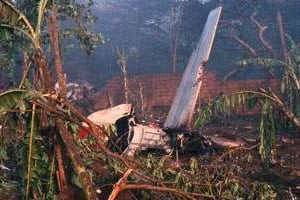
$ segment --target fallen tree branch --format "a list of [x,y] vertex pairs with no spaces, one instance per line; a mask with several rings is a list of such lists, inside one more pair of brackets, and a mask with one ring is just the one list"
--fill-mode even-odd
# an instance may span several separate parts
[[[159,187],[147,184],[129,184],[123,183],[119,185],[119,187],[118,191],[120,192],[124,190],[147,190],[159,192],[165,192],[172,193],[182,198],[182,199],[186,199],[195,200],[200,198],[204,198],[215,199],[215,197],[211,195],[202,194],[198,193],[192,193],[184,192],[178,189],[172,188]],[[116,200],[114,199],[108,198],[110,199],[108,200]]]
[[[64,100],[64,105],[73,113],[74,113],[77,118],[81,121],[86,123],[92,131],[91,133],[96,140],[98,146],[103,152],[106,156],[114,158],[119,160],[123,162],[124,165],[128,168],[136,169],[137,168],[137,164],[133,161],[118,154],[111,151],[105,146],[103,142],[106,135],[106,130],[100,127],[97,127],[92,121],[88,119],[67,100]],[[137,175],[139,177],[150,182],[155,182],[152,178],[145,175],[144,175],[136,170],[132,172]],[[86,127],[81,127],[84,128]]]
[[60,131],[60,135],[66,147],[67,152],[70,157],[77,175],[78,175],[81,180],[84,192],[87,200],[93,200],[97,199],[97,197],[94,189],[92,183],[91,178],[89,174],[86,170],[84,164],[81,159],[79,154],[77,152],[75,144],[73,140],[72,135],[70,135],[62,120],[58,119],[57,118],[56,123],[57,126]]
[[176,195],[185,199],[196,199],[193,197],[189,195],[192,195],[200,197],[215,198],[209,195],[204,195],[196,193],[186,193],[180,190],[173,188],[159,187],[151,185],[145,184],[126,184],[125,182],[130,175],[133,171],[133,169],[128,169],[124,174],[114,186],[114,188],[109,197],[109,200],[113,200],[117,199],[118,196],[121,191],[126,190],[140,189],[145,190],[149,190],[163,192],[167,192],[176,194]]
[[[137,164],[133,161],[118,154],[111,151],[104,145],[103,140],[104,142],[104,137],[108,135],[104,129],[95,125],[93,122],[88,119],[78,110],[67,100],[58,98],[57,97],[56,95],[50,95],[46,94],[45,97],[47,97],[61,105],[64,104],[65,108],[70,110],[75,116],[79,121],[84,122],[89,126],[88,130],[87,127],[83,127],[82,124],[77,124],[88,131],[90,131],[94,138],[96,139],[97,145],[103,152],[106,156],[114,158],[123,162],[126,167],[129,168],[135,169],[137,168]],[[68,116],[67,116],[60,111],[58,111],[54,106],[54,108],[46,104],[42,103],[39,101],[33,101],[36,103],[40,106],[42,107],[46,107],[50,111],[56,114],[57,114],[60,119],[63,119],[76,123],[76,121]],[[152,178],[141,173],[135,170],[134,169],[133,173],[140,178],[150,182],[155,182]]]
[[217,163],[217,162],[222,160],[223,159],[228,155],[230,155],[235,152],[242,150],[248,150],[248,151],[256,148],[260,145],[258,144],[256,144],[250,147],[245,147],[243,146],[234,148],[227,151],[222,154],[215,159],[212,163],[213,164]]
[[57,178],[58,178],[59,191],[61,192],[67,189],[68,187],[67,180],[64,169],[65,169],[63,159],[62,153],[62,149],[61,144],[59,144],[56,137],[54,139],[55,152],[58,168]]
[[105,134],[106,132],[103,128],[99,127],[96,126],[92,121],[88,119],[79,111],[68,101],[66,100],[62,102],[72,113],[74,113],[79,120],[86,123],[88,125],[92,132],[91,132],[94,137],[95,137],[100,148],[107,156],[112,156],[110,157],[116,158],[120,160],[129,168],[135,168],[130,162],[129,160],[125,158],[120,155],[110,151],[104,144],[104,137],[108,134]]
[[133,169],[128,169],[124,174],[119,180],[115,185],[114,183],[114,187],[109,197],[109,200],[115,200],[122,189],[122,186],[127,179],[133,171]]

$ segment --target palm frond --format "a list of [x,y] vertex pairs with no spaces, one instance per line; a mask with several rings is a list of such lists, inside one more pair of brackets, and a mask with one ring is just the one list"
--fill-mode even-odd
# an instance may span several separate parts
[[288,48],[292,50],[297,49],[297,47],[296,43],[289,34],[285,34],[285,35],[287,39]]
[[290,35],[286,34],[287,41],[289,49],[289,55],[290,59],[294,59],[292,60],[295,62],[290,64],[294,66],[294,68],[298,69],[298,64],[296,64],[300,62],[300,49]]
[[12,4],[9,2],[5,0],[0,0],[0,17],[3,21],[5,23],[0,25],[3,27],[15,29],[22,32],[23,33],[33,41],[36,35],[32,26],[26,16],[20,11]]
[[299,83],[295,69],[295,67],[286,63],[286,62],[280,60],[269,58],[251,58],[249,59],[245,59],[237,62],[238,65],[242,67],[245,67],[252,64],[261,66],[265,69],[267,70],[271,70],[277,67],[282,67],[284,70],[285,74],[287,74],[293,81],[298,90],[300,90],[300,83]]
[[21,103],[27,98],[32,97],[36,94],[34,92],[26,90],[16,89],[11,89],[13,90],[9,90],[0,94],[0,115],[8,110],[12,109],[19,105],[21,108],[22,110],[24,103]]
[[271,58],[248,58],[250,59],[245,59],[237,62],[236,64],[242,67],[245,67],[252,64],[255,65],[259,65],[263,67],[268,70],[275,68],[275,67],[286,66],[286,63],[280,60],[275,59]]
[[38,11],[38,17],[37,21],[36,30],[37,35],[40,35],[42,23],[44,17],[44,13],[46,8],[46,6],[48,2],[48,0],[42,0],[39,2]]
[[241,92],[240,92],[228,95],[224,95],[218,98],[214,101],[208,104],[202,108],[200,115],[196,118],[195,125],[197,127],[203,127],[212,117],[217,115],[221,115],[225,113],[229,113],[233,111],[238,107],[245,105],[250,109],[254,107],[258,101],[258,99],[263,97],[263,95],[258,92],[254,91],[243,91]]
[[260,100],[264,102],[267,101],[271,104],[275,106],[280,110],[284,112],[288,117],[292,121],[298,126],[298,119],[289,111],[284,103],[273,91],[269,90],[259,89],[262,91],[246,90],[237,92],[230,94],[224,95],[219,97],[212,102],[208,103],[206,106],[202,107],[201,113],[199,115],[196,119],[195,124],[196,127],[201,127],[214,116],[226,113],[231,113],[237,109],[242,108],[243,105],[245,109],[251,109],[255,107]]

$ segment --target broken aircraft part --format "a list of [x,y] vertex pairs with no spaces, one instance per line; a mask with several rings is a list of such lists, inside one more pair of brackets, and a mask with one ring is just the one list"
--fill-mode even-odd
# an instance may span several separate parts
[[123,117],[130,116],[128,115],[133,115],[134,113],[133,109],[132,104],[121,104],[110,108],[94,112],[87,116],[87,118],[97,125],[99,126],[103,126],[115,124],[117,120]]
[[[91,114],[87,117],[90,120],[94,123],[99,126],[115,126],[117,130],[116,134],[110,138],[121,150],[125,150],[124,154],[129,156],[133,156],[136,150],[143,150],[148,148],[152,148],[163,149],[167,152],[171,152],[171,148],[169,144],[170,140],[168,136],[161,128],[157,128],[141,125],[136,123],[136,119],[134,115],[133,109],[131,104],[122,104],[117,106],[103,110],[98,111]],[[82,125],[87,126],[85,123]]]
[[217,26],[221,13],[222,7],[218,7],[210,12],[200,39],[197,46],[196,50],[192,54],[190,58],[187,66],[184,73],[178,89],[164,125],[165,128],[189,128],[192,118],[202,82],[200,77],[203,75],[204,65],[208,60],[214,39]]
[[169,137],[162,129],[158,128],[150,127],[138,124],[134,125],[133,126],[132,136],[129,136],[130,140],[131,141],[128,141],[129,144],[127,148],[124,152],[125,155],[130,156],[134,156],[136,150],[145,150],[149,148],[162,149],[166,151],[166,153],[170,153],[172,150],[169,144],[170,143],[170,139]]
[[[172,133],[168,134],[164,131],[173,132],[181,128],[188,128],[192,118],[196,103],[202,83],[201,78],[203,74],[204,67],[209,57],[220,16],[222,7],[218,7],[210,12],[200,39],[196,49],[192,54],[189,60],[188,65],[185,71],[174,100],[164,125],[164,129],[156,128],[137,124],[133,115],[132,104],[122,104],[118,106],[93,113],[87,117],[96,124],[100,126],[115,124],[117,120],[123,118],[127,120],[125,124],[126,128],[123,127],[121,131],[118,131],[118,137],[127,138],[127,147],[123,153],[129,156],[133,156],[136,150],[141,150],[149,148],[163,149],[168,153],[172,151],[170,146]],[[221,143],[218,145],[225,145],[223,141],[218,140],[214,143]],[[209,138],[200,137],[204,140],[211,139]],[[228,146],[236,146],[236,144],[227,143],[231,145]],[[127,137],[121,137],[125,135]]]

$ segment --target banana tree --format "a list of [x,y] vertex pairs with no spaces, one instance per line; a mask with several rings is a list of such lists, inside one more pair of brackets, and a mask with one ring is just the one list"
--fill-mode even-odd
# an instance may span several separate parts
[[[0,27],[4,28],[11,29],[16,32],[21,34],[25,41],[29,41],[27,48],[28,50],[31,49],[34,60],[37,67],[35,78],[36,83],[36,87],[38,90],[42,90],[46,91],[50,90],[53,84],[51,80],[51,76],[47,64],[46,58],[43,51],[41,36],[41,32],[44,18],[45,11],[47,4],[48,0],[41,0],[39,3],[38,10],[37,23],[34,25],[30,22],[26,16],[11,3],[6,0],[0,0],[0,15],[1,23]],[[24,76],[28,75],[25,73]],[[24,71],[27,72],[29,71],[27,70]]]
[[[259,129],[260,135],[260,143],[259,152],[263,161],[267,164],[270,160],[270,155],[275,143],[275,132],[281,127],[291,127],[300,128],[300,84],[299,80],[300,74],[299,64],[300,60],[300,52],[295,43],[291,38],[288,38],[290,48],[287,56],[284,61],[271,58],[256,58],[246,59],[238,62],[239,67],[245,67],[253,65],[260,66],[269,71],[272,70],[281,70],[282,74],[280,86],[275,92],[269,86],[266,89],[260,88],[256,90],[241,91],[221,96],[214,101],[207,104],[202,110],[196,121],[196,126],[201,127],[216,114],[231,112],[238,107],[249,105],[245,108],[251,108],[259,102],[261,110],[261,116]],[[279,119],[288,119],[282,121],[279,123],[275,123],[277,118]],[[285,117],[277,117],[278,113]],[[288,126],[286,123],[292,124]]]
[[[62,163],[62,151],[59,152],[60,147],[54,135],[58,135],[62,140],[65,146],[67,153],[74,165],[74,170],[81,179],[83,189],[87,199],[95,199],[95,193],[93,189],[89,175],[76,150],[72,137],[68,132],[65,124],[62,120],[68,111],[62,110],[58,104],[56,97],[52,99],[52,91],[54,87],[53,80],[51,76],[43,49],[42,38],[42,30],[44,22],[44,18],[48,1],[44,0],[39,1],[37,12],[36,23],[34,26],[27,17],[11,3],[5,0],[0,0],[0,19],[2,23],[0,27],[10,29],[20,34],[24,40],[28,41],[28,50],[31,55],[30,61],[24,70],[23,77],[18,91],[10,91],[0,95],[3,111],[1,117],[7,114],[6,110],[12,110],[25,118],[24,123],[26,125],[24,139],[20,144],[23,147],[19,149],[18,155],[27,151],[27,160],[17,164],[23,164],[24,169],[19,173],[25,175],[23,179],[24,185],[21,189],[24,193],[25,199],[33,198],[38,199],[53,198],[55,188],[54,179],[59,187],[59,191],[63,191],[66,184],[62,180],[66,179],[64,173],[64,167]],[[50,21],[49,20],[53,50],[55,54],[56,71],[60,80],[63,75],[62,65],[59,64],[60,60],[58,44],[58,29],[56,19],[56,11],[53,5]],[[26,87],[28,91],[38,95],[40,97],[30,96],[27,99],[22,97],[27,91],[20,90],[25,87],[26,80],[29,80],[28,75],[31,60],[36,66],[33,85],[34,89]],[[57,162],[59,175],[56,180],[53,178],[55,167],[55,161]],[[41,133],[48,129],[53,131],[45,136]],[[56,127],[60,130],[58,134],[52,127]],[[52,151],[53,147],[56,152],[55,157]],[[65,81],[60,81],[60,83],[65,83]],[[24,157],[20,156],[21,161]],[[61,88],[65,88],[62,84]]]

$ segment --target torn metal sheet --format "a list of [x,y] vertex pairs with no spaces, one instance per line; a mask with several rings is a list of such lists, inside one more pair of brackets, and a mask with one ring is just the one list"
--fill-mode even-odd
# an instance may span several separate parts
[[202,82],[201,77],[203,74],[204,67],[209,57],[212,47],[212,46],[220,16],[222,7],[218,7],[210,12],[200,39],[197,46],[196,50],[192,54],[190,58],[187,66],[184,73],[181,81],[170,110],[166,119],[164,126],[166,128],[176,128],[183,127],[188,128],[190,125]]
[[12,170],[4,165],[0,164],[0,169],[6,171],[10,171]]
[[120,104],[120,105],[110,108],[94,112],[95,113],[93,113],[86,117],[98,126],[102,126],[113,125],[119,119],[123,117],[129,116],[129,115],[133,114],[133,109],[132,104]]
[[149,148],[164,149],[169,154],[172,150],[170,146],[169,147],[170,139],[168,136],[163,130],[159,128],[155,128],[138,124],[137,124],[133,126],[133,131],[130,136],[129,134],[128,141],[129,144],[127,148],[124,152],[127,156],[134,156],[136,150],[144,150]]
[[247,144],[244,141],[240,140],[234,140],[221,137],[217,136],[205,135],[203,135],[204,138],[211,141],[211,142],[217,146],[229,148],[234,148],[244,146]]
[[[102,127],[111,126],[115,126],[117,129],[115,139],[119,140],[121,138],[126,140],[124,141],[114,142],[117,144],[120,142],[126,143],[126,148],[124,154],[128,156],[134,156],[136,150],[144,150],[148,148],[152,148],[163,149],[168,153],[172,150],[170,146],[170,139],[166,133],[160,128],[156,128],[142,125],[136,123],[135,118],[133,111],[132,104],[122,104],[117,106],[103,110],[98,111],[90,114],[87,118],[97,125]],[[87,126],[84,122],[83,126]],[[87,133],[84,133],[86,138]]]

